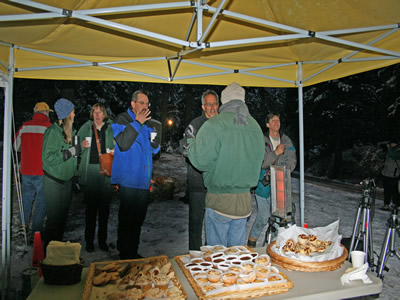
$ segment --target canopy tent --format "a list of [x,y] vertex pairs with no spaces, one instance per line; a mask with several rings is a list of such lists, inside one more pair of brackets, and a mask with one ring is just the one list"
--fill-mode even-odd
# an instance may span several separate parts
[[[304,224],[304,169],[302,87],[394,64],[400,63],[400,0],[334,0],[330,1],[310,0],[306,1],[292,0],[197,0],[177,2],[165,0],[65,0],[61,2],[52,0],[29,1],[25,0],[0,0],[0,75],[5,91],[3,170],[10,171],[12,86],[14,77],[23,78],[165,82],[188,84],[207,84],[226,85],[234,81],[244,86],[285,87],[297,87],[299,98],[299,135],[301,224]],[[10,208],[10,172],[3,172],[2,249],[2,261],[9,259],[10,223],[8,215]],[[1,278],[5,278],[5,263]],[[2,287],[6,286],[6,280],[2,280]]]

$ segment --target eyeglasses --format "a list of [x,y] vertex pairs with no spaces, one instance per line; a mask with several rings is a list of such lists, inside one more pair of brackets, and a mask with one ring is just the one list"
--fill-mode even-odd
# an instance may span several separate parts
[[145,106],[150,107],[151,105],[152,104],[148,102],[138,101],[137,102],[137,103],[143,106]]
[[204,106],[208,107],[217,106],[219,105],[216,103],[206,103],[208,104],[204,104]]

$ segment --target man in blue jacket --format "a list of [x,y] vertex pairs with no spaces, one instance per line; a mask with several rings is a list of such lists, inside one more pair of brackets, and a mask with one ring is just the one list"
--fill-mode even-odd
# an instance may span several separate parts
[[149,102],[148,96],[144,91],[138,90],[132,94],[131,106],[126,112],[122,113],[116,117],[112,126],[114,138],[116,142],[111,178],[111,184],[119,184],[119,189],[120,201],[117,248],[120,252],[120,259],[131,259],[142,258],[138,253],[140,238],[141,228],[146,216],[150,193],[150,188],[153,164],[152,163],[152,155],[158,153],[161,145],[151,142],[150,133],[155,131],[149,124],[150,117]]

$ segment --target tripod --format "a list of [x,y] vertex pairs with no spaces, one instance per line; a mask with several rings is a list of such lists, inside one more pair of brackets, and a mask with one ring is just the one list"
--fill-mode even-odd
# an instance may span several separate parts
[[296,208],[294,203],[292,203],[292,212],[288,214],[286,218],[282,218],[277,216],[273,216],[269,217],[268,221],[268,225],[264,240],[263,245],[271,243],[272,237],[277,235],[277,229],[275,225],[277,223],[278,227],[282,227],[287,228],[289,224],[290,225],[296,224],[295,223],[295,219],[294,219]]
[[[363,243],[363,250],[365,253],[365,262],[368,262],[369,266],[373,269],[374,263],[373,255],[372,232],[372,225],[373,213],[375,205],[375,200],[376,188],[374,179],[366,179],[361,182],[363,192],[363,196],[359,203],[353,230],[349,251],[348,260],[350,260],[351,256],[351,251],[357,249],[358,244],[362,239]],[[372,209],[372,216],[371,213],[371,207]]]
[[382,246],[378,264],[377,276],[382,279],[383,279],[382,273],[384,269],[388,271],[389,270],[385,265],[389,256],[394,256],[395,254],[397,258],[400,259],[400,255],[395,249],[395,238],[396,228],[400,237],[400,232],[398,220],[397,215],[398,211],[397,208],[393,208],[391,217],[387,220],[387,228],[385,238]]

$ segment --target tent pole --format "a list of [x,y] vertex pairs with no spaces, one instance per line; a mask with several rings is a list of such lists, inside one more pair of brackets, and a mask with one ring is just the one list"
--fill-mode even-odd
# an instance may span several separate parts
[[6,294],[8,291],[8,285],[10,277],[11,257],[11,236],[10,234],[11,214],[11,149],[12,145],[11,140],[11,124],[12,102],[13,86],[14,64],[14,47],[10,47],[9,58],[8,78],[8,82],[4,82],[5,92],[4,115],[3,151],[3,172],[2,183],[3,181],[2,190],[2,268],[1,272],[2,277],[1,290],[1,299],[7,299]]
[[304,168],[304,143],[303,112],[303,85],[302,80],[303,76],[302,69],[302,62],[298,62],[298,79],[297,83],[298,89],[298,100],[299,122],[299,149],[300,171],[299,187],[300,205],[300,212],[301,226],[304,227]]

